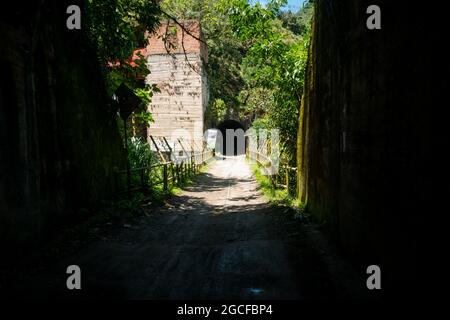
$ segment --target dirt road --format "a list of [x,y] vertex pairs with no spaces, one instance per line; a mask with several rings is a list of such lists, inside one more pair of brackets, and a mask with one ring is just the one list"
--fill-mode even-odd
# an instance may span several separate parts
[[[289,215],[271,207],[262,197],[249,167],[241,156],[213,162],[205,173],[201,174],[195,183],[178,196],[171,198],[166,205],[141,218],[138,222],[124,228],[114,237],[94,242],[74,256],[60,262],[46,274],[30,280],[22,289],[28,294],[49,297],[166,299],[294,299],[326,297],[331,291],[326,267],[316,252],[305,244],[298,222]],[[72,264],[80,266],[82,275],[82,291],[69,291],[66,287],[66,267]]]

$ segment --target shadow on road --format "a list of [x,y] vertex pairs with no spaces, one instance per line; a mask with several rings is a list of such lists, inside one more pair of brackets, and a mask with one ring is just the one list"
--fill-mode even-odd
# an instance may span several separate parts
[[[302,224],[284,209],[272,207],[261,195],[250,170],[242,156],[212,163],[207,172],[200,175],[194,185],[187,187],[181,195],[172,198],[164,205],[148,213],[138,221],[109,238],[92,243],[76,254],[60,262],[41,274],[28,278],[17,286],[15,294],[32,298],[73,298],[78,299],[105,298],[148,299],[313,299],[334,297],[336,293],[331,276],[321,254],[312,246]],[[66,287],[66,267],[72,264],[80,266],[82,273],[82,291],[69,291]]]

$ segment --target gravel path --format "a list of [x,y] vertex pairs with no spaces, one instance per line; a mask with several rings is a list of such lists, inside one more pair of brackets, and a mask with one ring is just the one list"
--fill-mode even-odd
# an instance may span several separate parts
[[[210,164],[207,171],[199,176],[193,185],[186,188],[181,195],[173,197],[163,206],[154,210],[134,223],[121,230],[114,236],[93,242],[76,254],[52,267],[47,273],[31,279],[22,285],[20,296],[70,298],[120,298],[143,299],[293,299],[329,297],[332,293],[328,272],[320,256],[307,242],[299,222],[281,210],[270,206],[258,191],[258,185],[243,157],[233,157],[223,160],[217,160]],[[66,290],[66,267],[72,264],[80,265],[82,275],[82,290]]]

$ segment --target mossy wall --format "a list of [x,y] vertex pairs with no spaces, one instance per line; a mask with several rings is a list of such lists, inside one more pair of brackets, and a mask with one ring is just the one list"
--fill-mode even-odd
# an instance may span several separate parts
[[314,217],[327,225],[337,243],[359,264],[362,273],[369,264],[381,265],[386,287],[405,288],[413,283],[417,264],[418,230],[421,215],[426,202],[433,201],[431,177],[434,129],[432,123],[439,116],[433,109],[440,104],[438,98],[444,89],[444,81],[438,74],[448,68],[439,32],[445,20],[440,20],[434,8],[424,4],[417,6],[407,2],[377,1],[382,13],[382,30],[370,30],[366,28],[366,9],[372,2],[358,0],[317,0],[316,4],[304,95],[300,115],[298,142],[298,184],[299,196]]
[[45,1],[42,6],[16,3],[7,15],[2,12],[0,23],[0,37],[1,41],[0,58],[2,67],[0,99],[1,103],[0,122],[1,126],[0,189],[0,242],[5,249],[18,252],[58,230],[60,226],[75,223],[80,209],[98,206],[104,200],[111,198],[113,191],[113,167],[124,167],[125,158],[115,119],[115,112],[109,104],[94,51],[87,44],[85,30],[70,30],[66,29],[66,7],[81,1]]

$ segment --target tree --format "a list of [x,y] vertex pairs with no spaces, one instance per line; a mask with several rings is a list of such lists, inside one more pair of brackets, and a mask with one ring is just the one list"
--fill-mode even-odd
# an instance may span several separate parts
[[156,86],[145,84],[144,79],[149,73],[144,56],[135,49],[146,46],[148,39],[145,32],[153,32],[162,17],[158,0],[86,0],[85,14],[89,37],[96,50],[99,62],[102,69],[109,97],[120,91],[129,91],[134,94],[138,101],[130,112],[138,116],[146,123],[152,120],[151,116],[147,111],[147,106],[153,94],[157,90]]
[[297,12],[287,11],[281,11],[278,16],[278,17],[282,22],[284,28],[288,29],[297,35],[304,35],[308,34],[310,27],[310,22],[312,17],[314,6],[312,0],[311,0],[304,3],[303,8]]
[[298,125],[298,116],[304,84],[304,72],[309,42],[310,19],[312,14],[312,3],[308,2],[299,13],[286,13],[280,10],[286,4],[286,0],[275,0],[267,1],[265,7],[258,3],[252,5],[248,0],[165,0],[162,4],[162,9],[181,19],[200,19],[209,51],[209,64],[208,69],[211,97],[206,114],[207,124],[213,125],[230,116],[235,116],[242,120],[254,121],[254,126],[279,129],[281,141],[285,143],[283,156],[286,162],[295,165],[296,139]]
[[[232,0],[229,5],[222,8],[227,11],[233,31],[245,46],[246,53],[242,61],[241,70],[245,84],[244,91],[248,91],[248,96],[256,95],[265,89],[265,94],[271,94],[270,103],[265,106],[264,121],[258,121],[258,126],[266,125],[268,129],[276,128],[280,130],[284,160],[293,165],[295,164],[296,144],[296,139],[298,127],[298,114],[301,103],[304,81],[304,73],[307,56],[307,48],[309,44],[308,26],[303,26],[304,34],[298,35],[283,27],[283,23],[279,18],[281,14],[279,9],[287,2],[283,1],[269,1],[265,7],[259,4],[251,5],[245,0]],[[247,107],[244,109],[259,108],[263,103],[249,105],[249,98],[240,102]]]

